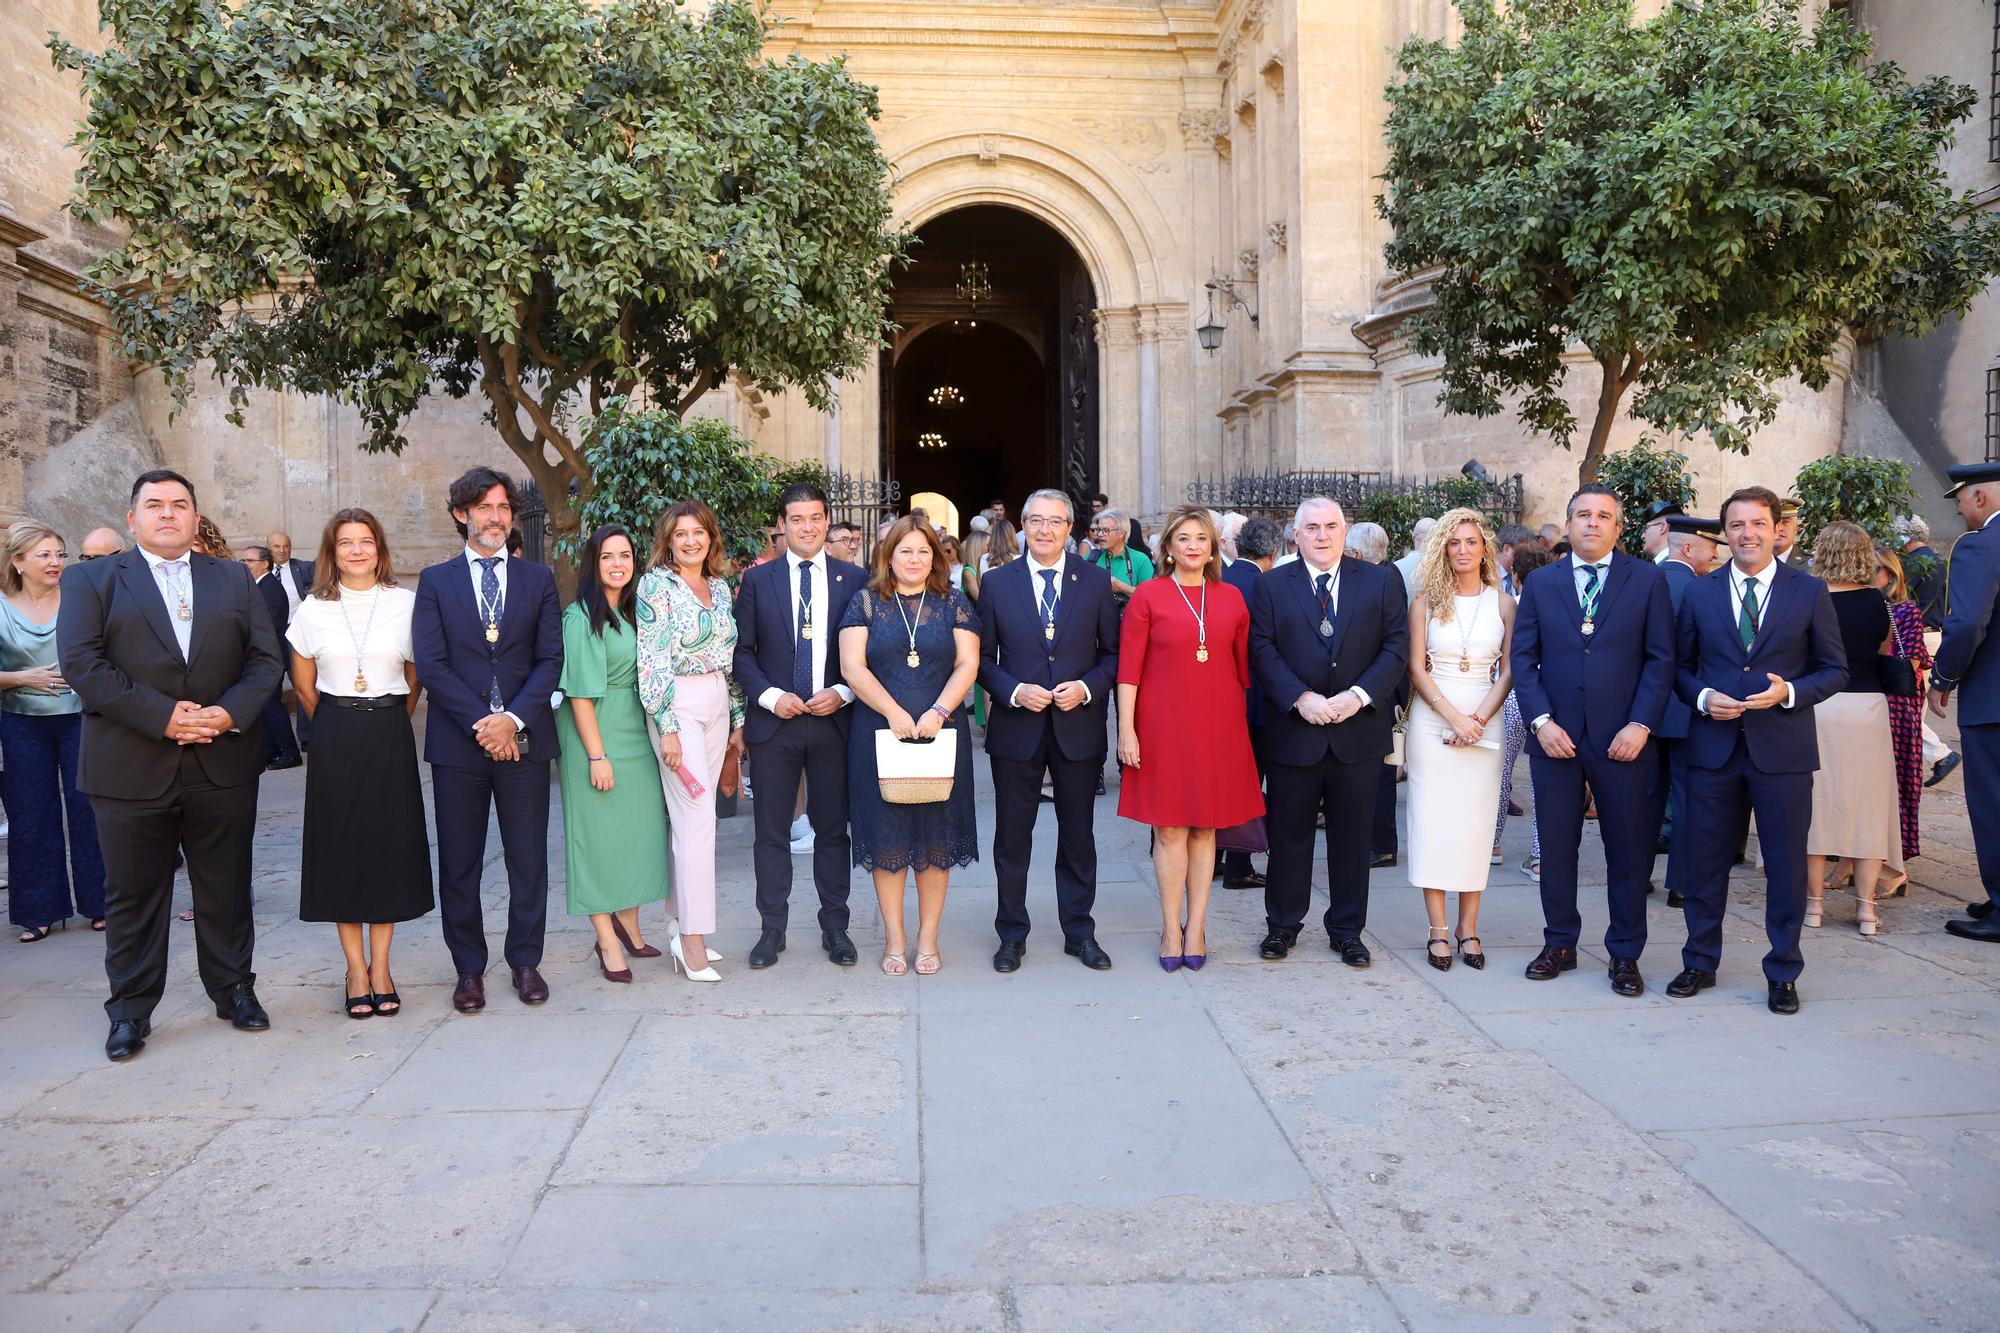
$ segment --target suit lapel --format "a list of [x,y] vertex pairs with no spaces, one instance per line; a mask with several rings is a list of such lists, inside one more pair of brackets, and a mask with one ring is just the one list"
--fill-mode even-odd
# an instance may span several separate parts
[[1746,658],[1746,665],[1760,654],[1770,642],[1775,629],[1775,614],[1782,600],[1779,595],[1779,584],[1788,581],[1789,568],[1782,574],[1783,562],[1774,559],[1768,570],[1768,586],[1765,591],[1765,600],[1759,615],[1757,632]]
[[1580,631],[1582,620],[1580,593],[1576,578],[1576,567],[1572,558],[1566,555],[1549,567],[1560,571],[1560,575],[1565,581],[1564,592],[1557,598],[1566,611],[1572,625]]
[[467,561],[462,554],[447,564],[444,580],[445,594],[463,620],[470,622],[479,638],[483,641],[484,624],[479,612],[473,587],[473,580],[479,571]]
[[181,659],[181,652],[162,593],[143,554],[135,548],[121,557],[119,580],[126,593],[142,611],[147,622],[153,629],[165,649],[177,659]]
[[[1009,562],[1007,568],[1018,567],[1020,573],[1017,581],[1021,587],[1027,613],[1039,632],[1041,625],[1041,615],[1039,596],[1033,569],[1027,556],[1023,555]],[[1044,639],[1044,649],[1052,654],[1053,645]],[[1058,609],[1058,621],[1062,617]]]
[[1618,593],[1631,574],[1634,561],[1614,551],[1610,559],[1610,566],[1605,572],[1603,584],[1597,602],[1597,613],[1593,620],[1600,630],[1613,613],[1617,604]]
[[1287,564],[1284,580],[1289,586],[1289,594],[1305,618],[1311,640],[1322,645],[1326,642],[1317,632],[1322,613],[1314,587],[1315,579],[1309,566],[1302,557]]
[[[1337,661],[1350,619],[1349,612],[1356,606],[1354,572],[1362,563],[1342,556],[1335,567],[1339,571],[1337,596],[1344,605],[1332,607],[1334,632],[1326,641],[1329,657]],[[1313,597],[1314,606],[1317,610],[1317,598]],[[1317,635],[1317,623],[1312,628]]]
[[191,665],[201,651],[209,630],[215,619],[225,590],[222,569],[215,559],[195,555],[190,555],[193,614],[189,646],[188,660]]

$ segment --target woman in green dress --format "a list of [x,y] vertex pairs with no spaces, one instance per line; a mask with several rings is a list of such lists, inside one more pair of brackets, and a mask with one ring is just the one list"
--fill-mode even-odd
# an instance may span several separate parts
[[564,815],[568,912],[592,917],[599,966],[608,981],[630,982],[626,956],[659,957],[660,950],[643,942],[637,908],[669,897],[667,809],[638,691],[636,558],[633,540],[624,528],[608,524],[592,534],[579,560],[578,593],[563,618],[564,664],[560,683],[562,743],[558,763]]

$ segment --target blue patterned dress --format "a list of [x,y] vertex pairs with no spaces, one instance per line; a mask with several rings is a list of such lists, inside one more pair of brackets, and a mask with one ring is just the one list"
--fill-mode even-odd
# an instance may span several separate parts
[[[944,802],[905,805],[885,803],[879,792],[875,756],[875,735],[888,725],[882,716],[857,699],[850,733],[849,798],[853,864],[863,869],[891,871],[941,869],[963,866],[977,860],[977,834],[973,791],[971,739],[964,705],[954,710],[949,727],[957,732],[957,770],[951,796]],[[917,719],[937,701],[954,670],[956,655],[955,630],[977,631],[977,620],[964,598],[954,590],[945,598],[924,597],[920,611],[917,598],[882,599],[869,589],[850,600],[839,630],[864,626],[868,631],[867,665],[896,703]],[[919,666],[908,666],[911,623],[914,622]]]

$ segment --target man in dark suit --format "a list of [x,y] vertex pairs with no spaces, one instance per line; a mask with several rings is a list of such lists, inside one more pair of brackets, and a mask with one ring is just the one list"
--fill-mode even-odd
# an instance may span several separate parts
[[[1653,739],[1659,758],[1652,778],[1651,809],[1648,818],[1656,862],[1662,842],[1668,847],[1667,904],[1669,908],[1684,908],[1691,842],[1677,844],[1673,838],[1688,827],[1686,754],[1683,746],[1688,734],[1692,712],[1670,685],[1669,700]],[[1674,513],[1665,520],[1668,526],[1666,558],[1658,563],[1669,592],[1675,624],[1688,587],[1714,568],[1722,535],[1719,521]]]
[[853,966],[858,954],[849,934],[850,837],[848,832],[847,757],[852,691],[842,682],[836,636],[848,602],[866,583],[862,569],[831,557],[825,550],[829,514],[825,493],[807,482],[788,486],[779,499],[782,553],[744,573],[733,607],[739,636],[733,666],[750,703],[744,729],[755,781],[753,856],[761,934],[746,960],[752,969],[771,967],[784,950],[792,880],[790,828],[802,778],[806,785],[806,813],[814,834],[813,864],[823,948],[835,965]]
[[153,1011],[164,993],[176,854],[184,850],[193,894],[198,971],[219,1015],[243,1030],[266,1030],[270,1021],[254,993],[251,857],[263,747],[259,718],[282,678],[276,635],[247,573],[239,565],[191,552],[199,520],[194,489],[180,474],[162,470],[143,473],[134,484],[127,521],[138,546],[118,555],[72,566],[64,572],[57,632],[61,673],[85,707],[77,786],[91,798],[106,868],[107,1057],[126,1060],[143,1049]]
[[[274,572],[270,550],[265,546],[249,545],[244,548],[238,559],[249,571],[271,619],[282,658],[289,664],[289,652],[286,639],[290,610],[282,582]],[[291,720],[281,701],[282,687],[264,707],[262,718],[265,735],[266,770],[296,768],[303,762],[292,731]]]
[[[272,574],[276,577],[286,600],[287,618],[295,614],[300,603],[312,588],[316,567],[312,559],[293,559],[293,544],[289,534],[282,530],[275,530],[267,536],[266,546]],[[301,747],[309,744],[310,719],[302,703],[297,703],[295,720],[298,742]],[[279,624],[278,629],[281,640],[285,631],[285,624]]]
[[520,506],[520,494],[509,476],[482,465],[453,481],[447,499],[454,523],[467,540],[464,552],[421,572],[411,619],[415,661],[432,709],[425,736],[425,759],[432,767],[441,925],[458,977],[452,1004],[462,1013],[485,1007],[483,976],[489,959],[480,900],[489,811],[497,811],[509,886],[509,911],[503,952],[518,996],[526,1005],[543,1003],[549,990],[538,969],[543,954],[548,891],[549,767],[560,747],[549,700],[560,678],[562,657],[559,601],[552,573],[545,566],[507,556],[507,537]]
[[1778,496],[1759,486],[1733,492],[1722,508],[1723,532],[1733,554],[1730,563],[1688,587],[1678,618],[1678,695],[1693,711],[1686,747],[1690,827],[1710,833],[1695,840],[1686,897],[1687,942],[1681,971],[1666,988],[1668,996],[1686,999],[1715,984],[1732,856],[1731,838],[1713,833],[1735,828],[1739,811],[1754,812],[1767,870],[1766,927],[1771,946],[1764,959],[1768,1007],[1777,1014],[1798,1012],[1796,979],[1803,967],[1799,944],[1806,898],[1806,844],[1813,778],[1819,764],[1813,707],[1843,688],[1848,676],[1844,646],[1826,584],[1775,558],[1774,541],[1780,510]]
[[1657,566],[1614,549],[1622,529],[1621,502],[1609,487],[1591,482],[1574,492],[1565,511],[1570,554],[1527,577],[1516,615],[1510,654],[1514,686],[1531,739],[1528,747],[1541,856],[1539,884],[1545,923],[1544,946],[1525,970],[1529,980],[1550,980],[1577,966],[1581,919],[1577,898],[1578,855],[1587,806],[1594,795],[1606,857],[1609,923],[1605,937],[1612,990],[1636,998],[1644,988],[1638,962],[1647,938],[1645,900],[1656,827],[1649,827],[1650,739],[1660,723],[1673,681],[1675,645],[1670,596]]
[[982,581],[979,603],[981,654],[979,680],[992,698],[986,741],[995,790],[993,855],[997,884],[995,971],[1010,973],[1019,968],[1029,930],[1027,879],[1043,775],[1051,778],[1057,823],[1056,892],[1066,952],[1096,971],[1113,965],[1095,938],[1092,910],[1096,891],[1097,856],[1092,825],[1097,784],[1107,748],[1106,704],[1117,685],[1119,618],[1109,573],[1064,551],[1073,523],[1073,503],[1061,490],[1038,490],[1027,498],[1021,515],[1027,553],[992,570]]
[[1254,678],[1266,694],[1263,737],[1270,850],[1266,887],[1267,934],[1259,946],[1260,958],[1279,961],[1294,947],[1310,902],[1315,824],[1324,814],[1330,903],[1323,919],[1331,946],[1349,967],[1366,968],[1372,957],[1359,935],[1365,926],[1371,849],[1369,822],[1357,816],[1373,806],[1382,761],[1391,748],[1393,721],[1390,700],[1407,670],[1409,643],[1406,600],[1401,580],[1389,565],[1375,565],[1344,555],[1347,524],[1338,503],[1316,496],[1299,505],[1293,524],[1299,558],[1259,576],[1251,608],[1250,653]]
[[1954,695],[1958,698],[1966,799],[1985,897],[1968,904],[1968,919],[1947,921],[1947,931],[1964,938],[2000,943],[2000,916],[1993,911],[2000,898],[2000,645],[1994,642],[1993,627],[1996,598],[2000,598],[2000,530],[1991,525],[2000,508],[2000,462],[1957,465],[1948,471],[1959,514],[1968,530],[1952,547],[1947,582],[1943,637],[1933,663],[1930,701],[1933,712],[1942,717]]
[[[1253,604],[1255,586],[1261,575],[1270,569],[1283,542],[1283,530],[1275,521],[1261,516],[1251,516],[1240,526],[1236,538],[1237,557],[1223,568],[1222,579],[1238,589],[1247,608]],[[1267,888],[1267,877],[1256,872],[1248,850],[1229,849],[1218,854],[1216,871],[1227,889],[1242,890]],[[1261,731],[1264,721],[1264,697],[1254,681],[1246,694],[1246,716],[1254,749],[1259,751],[1258,765],[1262,774]]]

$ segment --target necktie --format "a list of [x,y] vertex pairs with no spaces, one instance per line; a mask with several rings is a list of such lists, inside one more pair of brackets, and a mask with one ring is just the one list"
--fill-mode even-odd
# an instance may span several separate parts
[[[477,557],[482,568],[480,594],[481,613],[491,658],[493,650],[489,647],[498,640],[498,622],[501,611],[501,592],[496,570],[500,557]],[[505,705],[497,677],[497,668],[490,681],[488,701],[490,710],[496,713],[504,711]]]
[[1746,651],[1750,649],[1757,634],[1759,611],[1756,589],[1757,578],[1746,578],[1742,596],[1738,627],[1742,646]]
[[165,594],[172,628],[184,660],[187,660],[191,643],[191,610],[186,590],[189,566],[189,561],[183,559],[163,562],[160,567],[166,590]]
[[1330,637],[1336,612],[1332,602],[1331,586],[1332,582],[1331,571],[1317,575],[1317,599],[1323,615],[1318,629],[1323,637]]
[[1599,573],[1600,565],[1592,563],[1583,566],[1586,576],[1580,597],[1580,605],[1583,616],[1586,621],[1594,620],[1595,605],[1599,591]]
[[1040,603],[1040,610],[1046,641],[1053,642],[1056,602],[1056,591],[1055,586],[1056,570],[1045,570],[1037,571],[1044,582]]
[[793,671],[793,692],[802,700],[809,700],[815,692],[812,665],[814,627],[811,618],[812,590],[812,564],[802,561],[799,567],[798,611],[796,619],[795,648]]

